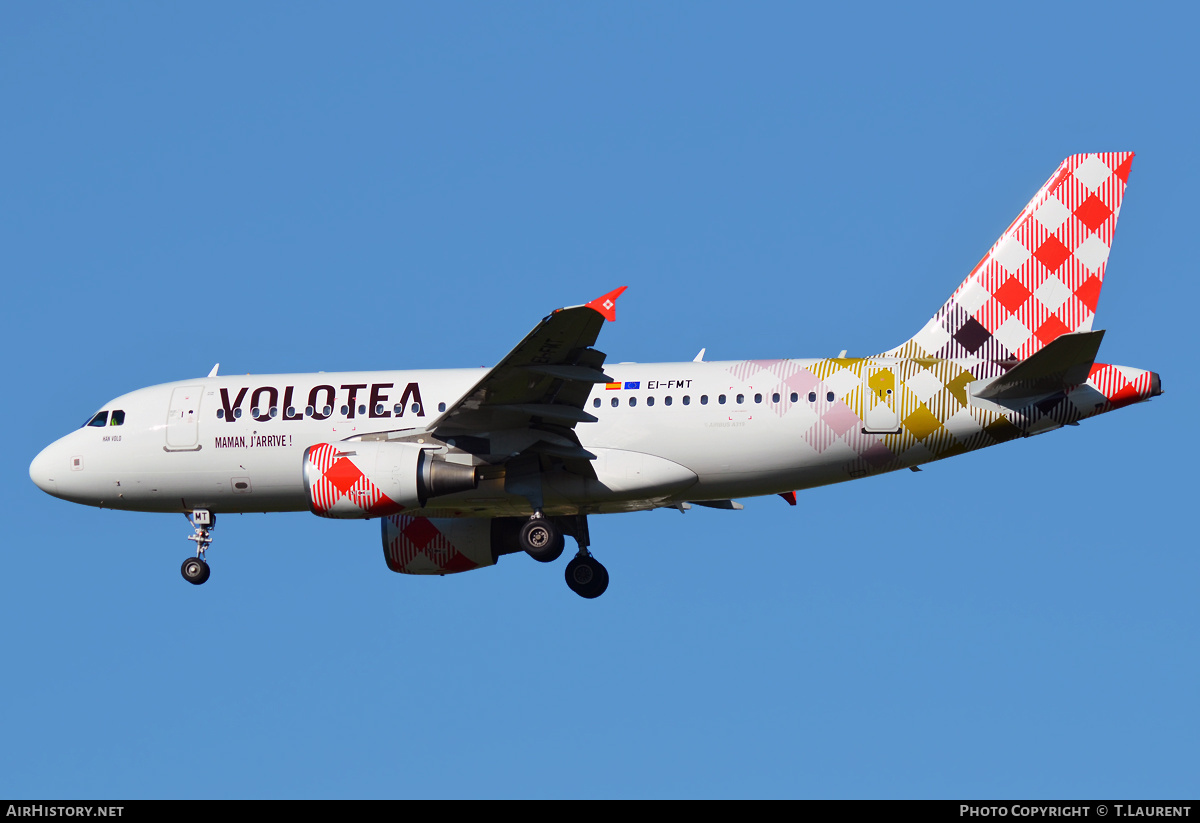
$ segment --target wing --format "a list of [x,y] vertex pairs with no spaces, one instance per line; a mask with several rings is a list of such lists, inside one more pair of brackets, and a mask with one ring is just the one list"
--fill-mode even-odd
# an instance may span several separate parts
[[611,381],[602,371],[606,354],[592,348],[605,321],[615,320],[615,301],[626,288],[622,287],[584,305],[560,309],[545,317],[520,343],[456,403],[426,427],[432,435],[494,463],[529,455],[561,459],[569,470],[594,477],[589,461],[595,456],[583,449],[573,429],[578,424],[597,420],[583,408],[595,384]]

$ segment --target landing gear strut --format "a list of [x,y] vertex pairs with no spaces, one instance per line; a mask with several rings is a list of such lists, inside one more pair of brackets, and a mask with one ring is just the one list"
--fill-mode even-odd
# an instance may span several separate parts
[[181,566],[181,573],[185,580],[194,585],[199,585],[207,581],[210,575],[210,568],[204,558],[206,550],[212,542],[211,531],[215,526],[215,515],[205,509],[198,509],[193,511],[189,519],[194,528],[194,534],[189,536],[189,540],[195,541],[197,548],[196,557],[186,559]]
[[595,599],[606,591],[609,581],[609,575],[605,567],[593,557],[588,549],[590,542],[590,536],[586,514],[576,514],[572,518],[563,520],[564,529],[574,537],[578,545],[578,553],[567,565],[565,572],[566,583],[573,592],[586,599]]
[[564,551],[564,532],[574,537],[578,545],[578,554],[567,564],[565,576],[568,587],[578,595],[587,599],[597,598],[606,591],[609,581],[609,575],[605,567],[594,558],[588,550],[590,539],[586,514],[547,517],[539,506],[539,500],[531,499],[535,513],[522,525],[518,534],[519,547],[537,561],[547,563],[558,559]]

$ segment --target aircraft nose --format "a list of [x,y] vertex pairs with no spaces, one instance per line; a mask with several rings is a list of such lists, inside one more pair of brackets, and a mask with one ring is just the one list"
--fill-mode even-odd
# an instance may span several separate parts
[[41,451],[30,464],[29,473],[32,480],[40,489],[52,495],[57,496],[57,488],[56,477],[59,472],[63,471],[67,468],[56,456],[60,449],[56,448],[58,444],[52,444]]

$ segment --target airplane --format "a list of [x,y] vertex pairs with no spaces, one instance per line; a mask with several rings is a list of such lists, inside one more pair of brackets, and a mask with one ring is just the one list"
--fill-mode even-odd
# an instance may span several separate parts
[[692,362],[606,365],[606,355],[594,346],[624,286],[588,303],[552,311],[491,370],[468,369],[224,376],[214,367],[207,376],[140,389],[108,401],[79,428],[43,449],[29,465],[32,482],[54,497],[101,508],[186,514],[196,548],[180,568],[185,581],[202,585],[211,575],[206,558],[217,513],[307,511],[326,518],[380,519],[384,561],[394,573],[445,575],[492,565],[502,556],[522,552],[545,564],[560,558],[569,535],[579,548],[564,570],[569,589],[590,600],[608,589],[609,573],[590,553],[588,516],[671,507],[742,508],[735,498],[776,494],[796,506],[796,491],[905,469],[1022,437],[1042,434],[1162,394],[1161,379],[1155,372],[1095,362],[1104,332],[1091,330],[1133,153],[1074,154],[1062,163],[934,316],[905,343],[874,356],[708,362],[703,349]]

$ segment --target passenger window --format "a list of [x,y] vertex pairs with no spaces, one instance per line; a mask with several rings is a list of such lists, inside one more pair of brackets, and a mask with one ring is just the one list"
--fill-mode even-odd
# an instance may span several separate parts
[[794,403],[798,401],[798,393],[794,392],[793,391],[790,395],[790,401]]
[[[396,403],[393,408],[393,412],[394,416],[402,416],[403,409],[403,405]],[[380,404],[380,410],[382,410],[382,404]]]
[[648,407],[649,406],[653,406],[655,401],[654,397],[652,396],[648,396],[646,402]]
[[310,405],[305,408],[305,415],[309,417],[315,416],[315,408]]
[[781,398],[780,394],[775,392],[772,396],[772,402],[775,403],[779,403]]
[[595,408],[599,408],[601,405],[601,400],[598,396],[597,398],[594,398],[593,405]]
[[251,410],[251,416],[257,418],[260,416],[260,412],[261,410],[257,407],[253,407]]
[[340,409],[340,414],[343,416],[348,416],[349,412],[349,406],[344,404]]
[[757,393],[755,395],[754,402],[759,405],[762,401],[762,395]]
[[411,407],[411,411],[415,414],[421,414],[421,407],[419,403],[413,403]]
[[664,399],[664,404],[668,406],[672,405],[672,397],[667,395]]
[[736,397],[737,406],[743,405],[745,400],[744,395],[739,393]]
[[718,396],[718,403],[721,404],[725,404],[726,402],[726,395],[722,394]]
[[831,391],[826,394],[827,401],[832,402],[836,401],[835,400],[835,396],[834,392]]
[[683,405],[690,405],[690,396],[686,395],[682,399]]
[[615,408],[618,407],[619,403],[619,398],[615,397],[614,396],[611,400],[611,406]]
[[376,415],[380,415],[381,416],[384,412],[384,406],[381,402],[376,405],[375,411]]
[[708,401],[708,396],[706,395],[702,395],[700,399],[701,406],[702,405],[707,405]]
[[102,427],[106,425],[108,416],[108,411],[100,411],[85,425],[92,427]]
[[815,403],[817,398],[816,393],[811,391],[808,396],[808,401],[811,403]]
[[240,407],[234,410],[234,418],[239,420],[242,415],[242,411]]
[[274,406],[269,408],[269,416],[272,418],[276,417],[278,413],[278,408]]
[[636,406],[637,398],[632,396],[630,397],[629,398],[629,406],[632,407]]
[[119,426],[123,425],[125,418],[125,414],[123,410],[114,410],[111,415],[110,424],[112,426]]
[[332,413],[332,407],[326,404],[323,408],[323,414],[325,418],[329,417]]
[[294,407],[289,406],[286,411],[285,417],[294,419],[297,415],[296,416],[296,411]]
[[439,402],[438,407],[438,411],[441,412],[445,412],[446,410],[446,406],[445,402]]
[[224,410],[223,408],[221,409],[217,409],[216,414],[217,418],[220,419],[224,419]]
[[365,404],[360,404],[358,407],[358,413],[360,416],[366,414],[366,408]]

